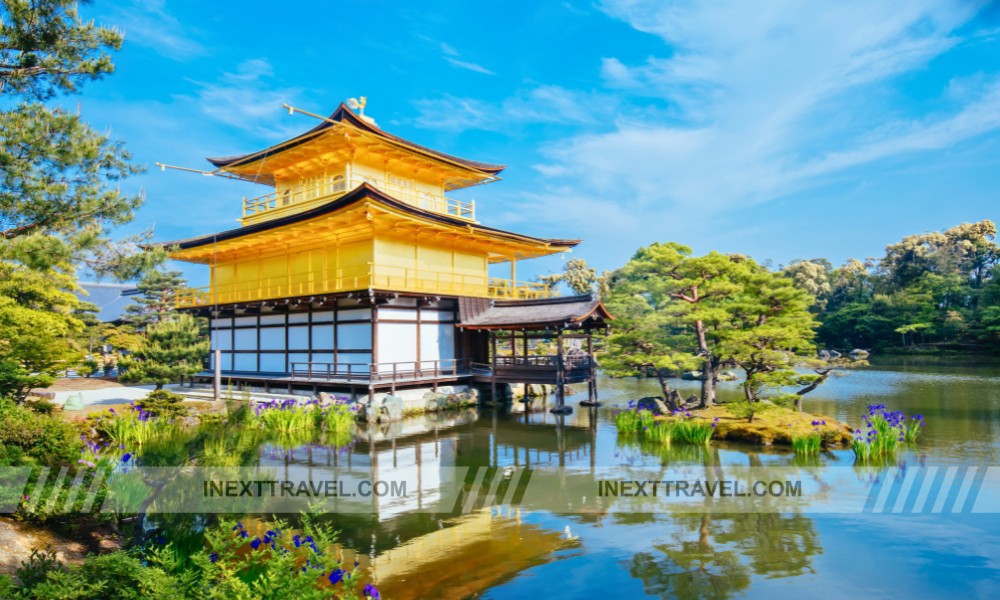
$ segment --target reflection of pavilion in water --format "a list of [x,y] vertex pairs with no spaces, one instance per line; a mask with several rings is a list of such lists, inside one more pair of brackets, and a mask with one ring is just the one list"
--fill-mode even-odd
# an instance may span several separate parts
[[353,446],[343,450],[304,446],[290,451],[267,449],[259,464],[285,470],[286,477],[324,477],[321,472],[330,467],[347,468],[353,473],[365,473],[374,481],[407,481],[408,498],[370,498],[371,513],[329,514],[330,525],[343,532],[339,537],[348,561],[356,556],[388,598],[468,597],[514,577],[520,572],[556,559],[558,551],[578,544],[560,532],[521,522],[518,510],[507,507],[478,507],[469,514],[459,515],[455,509],[463,506],[466,497],[435,493],[446,486],[461,486],[461,482],[449,481],[459,467],[490,468],[554,466],[593,461],[594,430],[564,425],[565,417],[546,413],[539,423],[518,422],[526,417],[471,410],[454,413],[440,413],[360,430]]

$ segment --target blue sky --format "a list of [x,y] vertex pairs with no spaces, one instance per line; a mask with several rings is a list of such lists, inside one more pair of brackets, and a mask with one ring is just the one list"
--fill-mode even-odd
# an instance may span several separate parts
[[[316,124],[281,110],[281,102],[327,114],[347,97],[368,96],[367,113],[392,133],[460,156],[509,165],[502,181],[453,194],[477,202],[478,218],[488,224],[542,237],[580,237],[586,241],[573,252],[601,270],[621,266],[640,245],[674,239],[699,251],[741,252],[777,265],[798,258],[826,257],[834,261],[880,255],[885,245],[912,233],[942,229],[964,221],[996,219],[1000,171],[1000,10],[965,1],[725,2],[670,2],[631,0],[592,2],[177,2],[119,0],[86,6],[84,15],[126,31],[114,76],[86,86],[82,96],[69,99],[93,125],[123,139],[149,172],[129,183],[143,188],[148,199],[127,233],[154,226],[157,241],[175,239],[235,227],[242,196],[266,193],[260,186],[152,168],[155,161],[206,169],[205,157],[257,150]],[[557,271],[565,258],[552,257],[519,266],[519,276]],[[201,268],[184,268],[194,283],[205,281]]]

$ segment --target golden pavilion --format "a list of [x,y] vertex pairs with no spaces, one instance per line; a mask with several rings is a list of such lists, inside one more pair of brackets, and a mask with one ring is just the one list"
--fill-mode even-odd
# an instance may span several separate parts
[[[591,296],[556,297],[542,284],[516,281],[519,261],[568,251],[580,240],[532,237],[480,224],[474,202],[448,198],[448,192],[498,180],[504,166],[460,158],[402,139],[379,128],[371,118],[342,105],[316,127],[271,147],[244,155],[208,159],[216,169],[210,173],[270,186],[273,192],[243,200],[241,227],[168,243],[172,259],[206,265],[210,271],[209,287],[188,290],[177,298],[178,307],[207,317],[222,374],[233,383],[317,390],[349,389],[358,395],[407,388],[506,382],[551,383],[593,382],[590,333],[610,318],[600,301]],[[534,339],[555,342],[556,351],[545,357],[528,353]],[[509,265],[510,279],[490,278],[488,267],[500,263]]]

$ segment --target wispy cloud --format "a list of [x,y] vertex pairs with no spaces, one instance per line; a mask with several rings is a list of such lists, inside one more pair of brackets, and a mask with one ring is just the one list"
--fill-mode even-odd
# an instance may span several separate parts
[[132,0],[118,4],[112,15],[112,20],[126,32],[126,43],[133,43],[150,48],[165,56],[179,60],[187,60],[207,53],[206,49],[193,33],[196,29],[189,24],[183,24],[167,10],[165,0]]
[[495,75],[494,72],[478,64],[457,59],[453,57],[448,56],[444,59],[453,66],[463,69],[487,75]]
[[493,71],[479,64],[461,59],[461,53],[449,44],[441,41],[439,45],[442,52],[442,58],[454,67],[467,70],[478,73],[488,75],[496,75]]
[[[663,40],[663,55],[632,66],[615,57],[605,58],[600,69],[604,81],[625,103],[611,130],[580,134],[551,144],[544,151],[549,160],[537,168],[559,185],[569,180],[590,191],[628,191],[620,210],[659,211],[673,207],[675,216],[706,215],[765,201],[821,184],[853,168],[907,153],[944,148],[1000,126],[1000,79],[994,74],[958,97],[941,89],[942,100],[923,113],[881,99],[895,76],[917,70],[961,42],[960,27],[974,17],[975,7],[969,3],[918,2],[898,3],[864,1],[823,4],[790,2],[750,3],[670,3],[628,0],[611,0],[602,5],[603,11]],[[641,112],[626,107],[658,104],[658,110]]]
[[233,71],[222,73],[218,80],[213,82],[193,82],[196,88],[196,95],[193,99],[204,114],[216,121],[244,129],[264,138],[275,138],[292,134],[306,128],[301,121],[290,120],[280,108],[282,102],[292,103],[294,98],[302,94],[302,89],[297,87],[286,87],[274,82],[273,68],[267,59],[257,58],[241,62]]
[[441,98],[420,100],[413,103],[420,112],[415,122],[418,126],[431,129],[462,130],[475,129],[501,131],[532,123],[593,124],[615,113],[617,102],[613,96],[601,93],[570,90],[559,86],[541,85],[525,89],[500,102],[488,102],[466,97],[447,95]]

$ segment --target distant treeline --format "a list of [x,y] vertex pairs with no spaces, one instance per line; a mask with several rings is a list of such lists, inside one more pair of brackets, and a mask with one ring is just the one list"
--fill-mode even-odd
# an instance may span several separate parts
[[964,223],[941,232],[912,235],[887,247],[883,257],[863,261],[852,259],[835,269],[827,259],[798,260],[782,269],[800,287],[817,298],[813,310],[821,324],[817,333],[817,342],[822,346],[836,348],[893,349],[897,348],[934,347],[1000,352],[1000,247],[994,241],[997,231],[995,222],[986,220],[976,223]]

